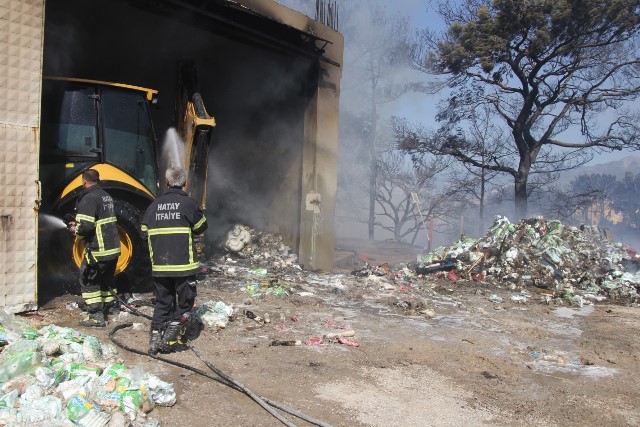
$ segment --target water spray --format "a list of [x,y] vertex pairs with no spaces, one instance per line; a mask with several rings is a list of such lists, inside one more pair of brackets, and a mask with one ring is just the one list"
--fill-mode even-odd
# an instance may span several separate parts
[[184,151],[184,142],[179,135],[175,128],[169,128],[166,133],[163,145],[163,162],[168,167],[184,167],[183,162],[183,157],[181,153]]
[[60,218],[56,217],[52,215],[40,213],[38,217],[41,227],[47,229],[47,228],[56,229],[62,229],[67,227],[64,221]]

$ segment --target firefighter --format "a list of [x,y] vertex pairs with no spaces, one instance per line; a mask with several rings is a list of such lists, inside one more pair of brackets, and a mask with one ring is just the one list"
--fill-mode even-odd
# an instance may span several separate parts
[[151,327],[149,346],[149,353],[154,355],[159,352],[166,353],[183,350],[186,343],[185,333],[196,295],[196,274],[199,268],[193,236],[204,232],[207,225],[203,212],[196,202],[183,191],[186,181],[186,171],[181,168],[168,168],[165,175],[167,190],[148,207],[142,221],[142,232],[146,234],[148,240],[155,286],[156,302]]
[[120,243],[116,224],[117,220],[114,211],[114,205],[112,197],[99,186],[99,172],[93,169],[88,169],[82,175],[82,185],[84,189],[78,197],[75,208],[76,212],[75,221],[70,221],[68,225],[70,232],[75,235],[77,239],[84,239],[85,245],[83,260],[80,267],[81,275],[80,280],[82,296],[86,304],[87,316],[80,322],[80,326],[95,327],[105,327],[105,314],[115,314],[119,309],[113,288],[114,275],[117,261],[120,253]]

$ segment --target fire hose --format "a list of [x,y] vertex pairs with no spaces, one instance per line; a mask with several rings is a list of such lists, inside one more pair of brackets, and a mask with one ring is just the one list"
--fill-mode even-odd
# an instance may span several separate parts
[[[137,354],[151,357],[152,358],[193,372],[218,382],[247,395],[273,416],[284,424],[291,427],[296,426],[272,408],[279,409],[291,415],[315,425],[322,427],[332,427],[330,425],[300,412],[285,405],[257,395],[206,360],[193,346],[187,345],[197,357],[212,371],[219,376],[215,376],[210,373],[177,361],[154,355],[130,347],[115,338],[115,333],[119,330],[126,328],[132,327],[133,323],[129,322],[114,327],[109,333],[109,337],[112,342],[119,347],[127,351]],[[118,297],[127,310],[135,314],[149,319],[151,317],[126,304]]]

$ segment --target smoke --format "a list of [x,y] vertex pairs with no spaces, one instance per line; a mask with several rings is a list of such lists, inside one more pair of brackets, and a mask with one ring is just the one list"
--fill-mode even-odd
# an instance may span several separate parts
[[[293,244],[297,234],[302,163],[302,143],[304,135],[304,108],[294,101],[297,97],[283,96],[283,92],[278,96],[281,100],[274,102],[274,98],[263,92],[263,98],[258,90],[252,99],[257,109],[254,113],[237,118],[243,125],[235,127],[221,127],[215,131],[209,155],[207,199],[208,219],[210,223],[208,238],[215,242],[237,222],[256,228],[284,235]],[[225,120],[217,118],[218,123]]]

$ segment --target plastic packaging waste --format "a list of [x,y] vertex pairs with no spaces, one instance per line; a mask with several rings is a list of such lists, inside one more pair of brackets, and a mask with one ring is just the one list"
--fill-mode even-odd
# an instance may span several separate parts
[[161,379],[151,374],[147,374],[147,383],[151,397],[156,405],[163,406],[173,406],[176,402],[176,394],[172,384],[161,380]]
[[5,394],[0,397],[0,409],[9,409],[14,407],[14,404],[17,399],[19,395],[19,393],[17,389],[15,389],[10,392]]
[[10,414],[8,420],[8,425],[28,425],[58,420],[62,422],[63,416],[62,403],[60,399],[54,396],[49,395],[26,401],[21,405],[20,409]]
[[137,414],[141,412],[144,413],[150,412],[154,407],[154,402],[150,397],[148,387],[142,384],[138,389],[132,390],[126,390],[122,395],[121,407],[122,411],[128,414]]
[[42,355],[37,349],[37,345],[35,341],[18,341],[6,347],[0,356],[0,382],[5,382],[22,374],[31,370],[39,365],[41,361]]
[[71,363],[68,368],[69,372],[69,377],[72,379],[82,376],[95,376],[95,377],[99,376],[102,372],[101,368],[92,366],[84,365],[77,363]]
[[103,358],[103,354],[101,346],[99,341],[95,337],[91,336],[87,336],[84,340],[82,347],[82,353],[86,361],[90,363],[95,363]]
[[87,394],[87,389],[86,384],[92,379],[88,376],[82,376],[71,380],[60,383],[56,389],[56,391],[62,396],[65,401],[77,394]]
[[106,425],[109,421],[109,414],[102,412],[100,406],[90,399],[86,397],[87,396],[81,393],[74,396],[68,403],[66,407],[67,409],[69,420],[70,420],[80,426],[87,427],[101,427]]
[[215,326],[219,328],[225,328],[230,316],[232,316],[234,310],[232,305],[228,305],[221,301],[215,302],[209,301],[202,304],[198,307],[197,312],[203,322],[210,326]]
[[[0,355],[0,389],[4,394],[0,393],[0,425],[12,425],[66,426],[75,425],[88,427],[123,426],[135,421],[134,425],[157,426],[155,421],[143,417],[157,405],[170,406],[177,402],[173,385],[145,372],[141,365],[130,369],[121,364],[107,364],[110,355],[116,355],[117,351],[109,344],[103,344],[96,338],[68,328],[49,325],[36,331],[16,323],[16,330],[8,332],[10,339]],[[113,424],[109,422],[112,414],[116,414]],[[228,307],[222,302],[218,309]],[[12,316],[6,316],[10,323]]]

